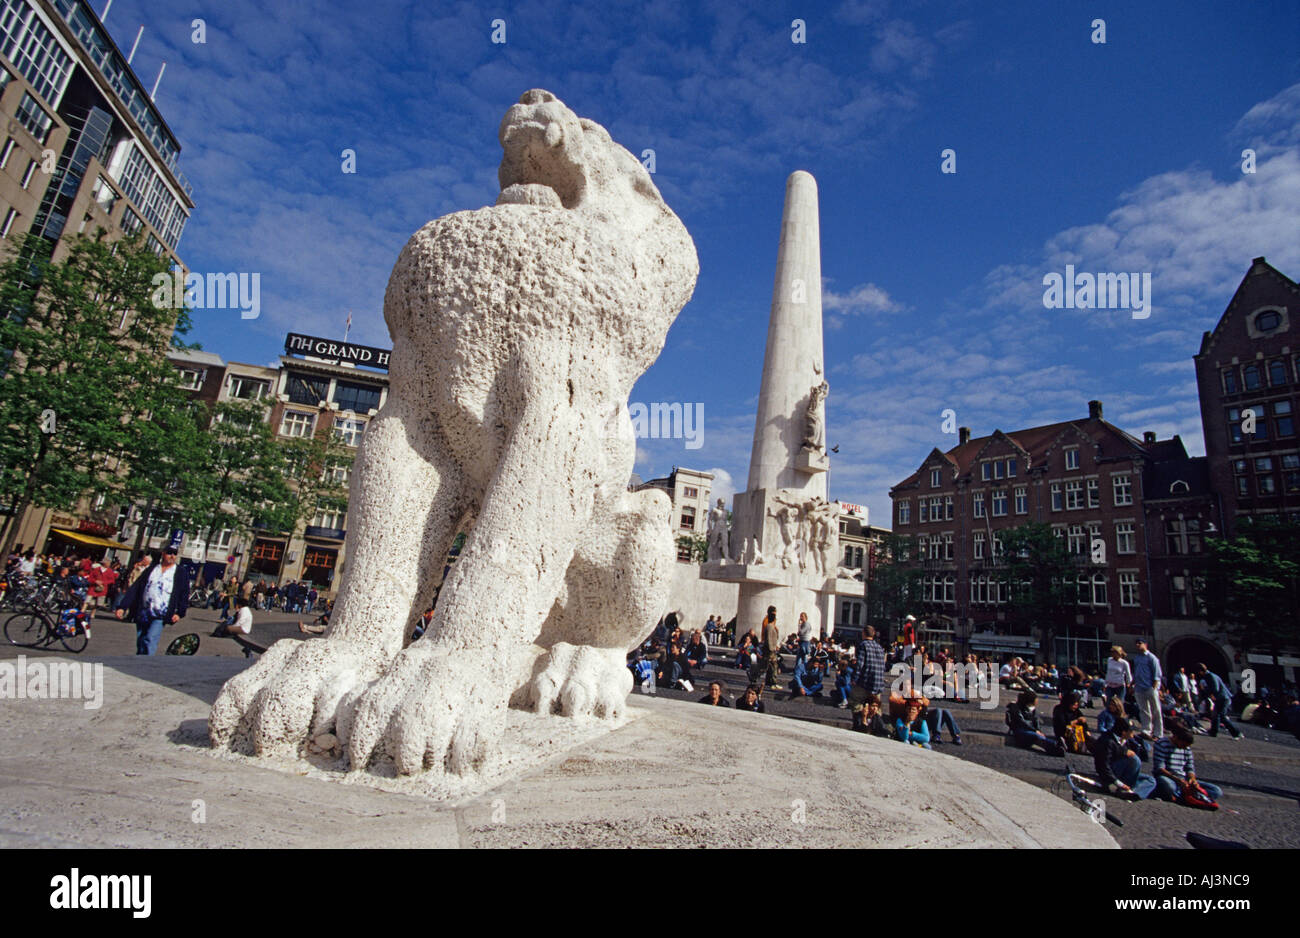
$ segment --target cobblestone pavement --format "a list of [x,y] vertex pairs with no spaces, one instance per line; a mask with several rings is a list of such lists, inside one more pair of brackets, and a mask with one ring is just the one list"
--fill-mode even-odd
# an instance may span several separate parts
[[[1200,776],[1223,787],[1225,793],[1220,811],[1209,813],[1155,801],[1128,804],[1104,795],[1109,815],[1122,823],[1107,825],[1117,841],[1126,848],[1189,848],[1185,836],[1189,830],[1259,848],[1300,848],[1300,743],[1291,735],[1244,724],[1245,739],[1236,742],[1223,734],[1216,738],[1197,736],[1194,746]],[[1004,696],[997,707],[982,711],[977,704],[944,703],[962,728],[963,746],[955,746],[946,740],[936,750],[981,764],[1046,789],[1067,800],[1071,796],[1064,777],[1067,759],[1071,770],[1093,775],[1092,759],[1081,756],[1056,758],[1006,745],[1002,713],[1008,699]],[[813,721],[850,730],[850,715],[824,700],[790,700],[787,688],[763,694],[769,715]],[[734,701],[748,684],[744,673],[730,666],[731,654],[718,648],[719,656],[696,677],[694,692],[659,689],[656,695],[694,705],[713,679],[721,682],[728,697]],[[195,610],[179,624],[165,628],[161,646],[190,631],[201,635],[200,656],[242,657],[243,651],[230,639],[210,637],[220,615],[214,610]],[[131,655],[135,649],[135,626],[102,615],[94,621],[91,641],[83,656]],[[252,641],[266,645],[281,638],[304,639],[296,623],[315,618],[272,612],[256,612]],[[0,659],[51,653],[13,647],[0,640]],[[1041,698],[1040,711],[1048,720],[1056,698]]]
[[[1220,811],[1206,812],[1158,801],[1127,803],[1103,794],[1108,814],[1121,823],[1107,825],[1117,842],[1124,848],[1190,848],[1185,835],[1192,831],[1216,838],[1244,843],[1253,848],[1300,848],[1300,742],[1289,734],[1240,723],[1245,738],[1236,742],[1222,732],[1218,737],[1196,736],[1193,748],[1199,776],[1224,788]],[[933,702],[952,711],[962,731],[963,746],[952,745],[946,735],[936,751],[979,763],[1048,790],[1069,801],[1071,795],[1065,777],[1067,760],[1071,770],[1094,777],[1093,759],[1085,756],[1050,757],[1036,750],[1028,752],[1006,744],[1003,710],[1011,698],[1002,694],[997,707],[982,711],[976,703]],[[791,658],[787,658],[786,686],[779,691],[764,691],[767,714],[842,726],[848,731],[852,721],[847,710],[838,709],[827,699],[789,699],[788,686]],[[696,676],[693,692],[659,689],[657,695],[694,702],[707,693],[709,681],[718,680],[733,703],[747,684],[745,673],[730,666],[734,652],[717,648],[722,655]],[[1039,711],[1049,724],[1056,697],[1040,697]],[[1098,710],[1086,711],[1093,721]]]

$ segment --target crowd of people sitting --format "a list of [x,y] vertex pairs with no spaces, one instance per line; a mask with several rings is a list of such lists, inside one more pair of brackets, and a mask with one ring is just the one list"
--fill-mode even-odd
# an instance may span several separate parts
[[[1223,791],[1198,778],[1191,749],[1195,735],[1217,736],[1221,727],[1236,740],[1241,734],[1232,717],[1232,691],[1225,679],[1202,664],[1165,673],[1145,641],[1138,641],[1132,659],[1122,646],[1113,646],[1105,664],[1087,670],[1079,665],[1036,664],[1014,656],[1000,664],[972,654],[959,659],[976,673],[997,674],[998,685],[1016,695],[1003,711],[1008,744],[1061,759],[1073,754],[1089,757],[1099,785],[1122,798],[1158,798],[1198,807],[1216,807]],[[761,625],[736,635],[736,620],[723,624],[721,616],[710,616],[704,628],[685,633],[674,615],[668,617],[642,647],[633,652],[628,662],[642,685],[692,691],[704,668],[711,664],[746,671],[747,685],[734,707],[765,713],[764,694],[787,690],[786,701],[826,700],[830,705],[852,710],[852,729],[928,749],[941,743],[944,732],[953,744],[962,745],[961,731],[952,710],[936,706],[906,680],[889,678],[919,659],[925,689],[943,681],[946,699],[958,699],[948,664],[959,662],[947,647],[933,653],[917,641],[913,617],[908,617],[899,636],[886,649],[869,626],[854,649],[827,637],[814,638],[804,615],[794,632],[781,637],[775,626],[775,609],[771,609]],[[1300,735],[1300,702],[1292,685],[1279,691],[1265,689],[1243,709],[1239,719]],[[721,682],[713,681],[699,702],[722,707],[732,706]],[[1040,714],[1038,703],[1042,696],[1059,697],[1048,720]],[[725,641],[729,650],[720,661],[710,659],[709,645]],[[795,660],[788,672],[779,659],[783,654]]]

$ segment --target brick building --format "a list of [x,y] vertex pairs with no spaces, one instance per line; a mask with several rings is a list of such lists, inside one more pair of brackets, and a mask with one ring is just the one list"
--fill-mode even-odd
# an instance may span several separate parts
[[[1159,442],[1151,432],[1139,439],[1104,420],[1101,401],[1090,401],[1088,417],[971,439],[969,428],[960,428],[958,445],[946,452],[935,448],[913,474],[892,489],[894,533],[915,537],[924,579],[917,617],[926,619],[925,639],[960,650],[996,652],[1011,646],[1041,660],[1100,661],[1113,638],[1152,633],[1152,583],[1147,561],[1149,542],[1163,533],[1151,531],[1145,505],[1145,487],[1155,466],[1182,466],[1189,460],[1179,437]],[[1012,636],[1007,614],[1009,588],[1004,575],[1001,533],[1030,521],[1048,524],[1077,558],[1077,607],[1072,623],[1060,623],[1054,635]]]

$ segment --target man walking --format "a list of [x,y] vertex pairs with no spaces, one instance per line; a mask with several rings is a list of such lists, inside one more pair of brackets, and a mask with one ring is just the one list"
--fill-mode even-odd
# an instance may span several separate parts
[[1145,639],[1139,639],[1136,643],[1137,652],[1132,661],[1132,667],[1134,690],[1143,728],[1152,740],[1157,740],[1164,736],[1162,710],[1160,700],[1160,688],[1163,677],[1161,666],[1157,657],[1151,652]]
[[155,655],[164,625],[177,623],[187,613],[190,582],[188,571],[177,564],[177,556],[180,550],[183,532],[176,529],[162,551],[161,559],[142,573],[120,597],[114,614],[120,621],[128,611],[137,628],[137,655]]
[[1227,728],[1233,739],[1239,739],[1242,735],[1240,730],[1234,726],[1228,715],[1232,697],[1231,691],[1221,677],[1209,671],[1205,663],[1198,663],[1195,674],[1201,689],[1201,697],[1212,701],[1211,725],[1208,735],[1212,737],[1217,736],[1220,723]]
[[763,642],[765,681],[767,688],[774,689],[780,687],[780,668],[779,659],[781,640],[780,632],[776,622],[776,610],[775,606],[769,606],[761,630],[761,634]]

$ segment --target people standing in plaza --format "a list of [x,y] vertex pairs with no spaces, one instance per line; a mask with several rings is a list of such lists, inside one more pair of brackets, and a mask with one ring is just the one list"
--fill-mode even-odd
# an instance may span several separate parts
[[176,562],[184,532],[173,531],[168,544],[163,548],[160,559],[140,575],[122,595],[115,611],[116,618],[123,619],[126,613],[137,626],[137,655],[154,655],[164,626],[178,622],[187,613],[190,582],[188,571]]
[[134,584],[141,574],[151,566],[154,561],[148,553],[142,553],[136,560],[132,566],[127,576],[126,585],[129,587]]
[[775,606],[769,606],[762,625],[763,658],[764,680],[767,688],[774,689],[780,687],[780,654],[781,638],[780,631],[776,622],[777,614]]
[[1135,695],[1141,718],[1142,728],[1152,740],[1161,738],[1164,734],[1160,691],[1163,675],[1160,663],[1156,655],[1150,651],[1146,639],[1139,639],[1136,643],[1137,650],[1132,663],[1133,683]]
[[1212,737],[1217,736],[1220,723],[1227,729],[1233,739],[1239,739],[1242,734],[1229,718],[1228,712],[1231,705],[1232,693],[1222,678],[1209,670],[1203,662],[1196,666],[1196,676],[1201,692],[1202,697],[1211,703],[1211,725],[1207,735]]
[[1116,645],[1110,649],[1110,657],[1107,662],[1104,691],[1107,698],[1118,695],[1121,699],[1125,697],[1128,689],[1133,680],[1131,667],[1125,656],[1122,646]]
[[867,700],[874,696],[878,701],[883,690],[886,666],[884,650],[876,639],[876,632],[873,626],[866,626],[863,632],[863,640],[859,643],[856,654],[855,673],[855,685],[850,695],[850,700],[854,713],[855,723],[860,722],[862,710]]
[[800,612],[797,630],[798,640],[798,657],[805,660],[809,655],[811,651],[812,629],[806,612]]

